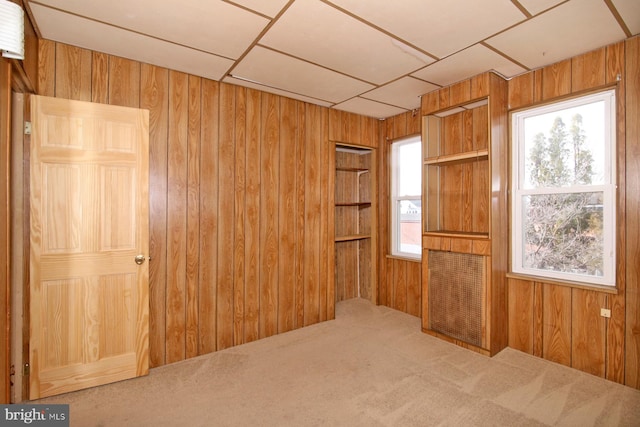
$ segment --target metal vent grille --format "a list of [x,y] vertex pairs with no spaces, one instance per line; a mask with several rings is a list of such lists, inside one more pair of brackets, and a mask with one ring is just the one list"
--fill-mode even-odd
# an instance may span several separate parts
[[480,347],[482,346],[483,292],[484,268],[483,257],[479,255],[465,254],[430,250],[428,255],[429,275],[429,317],[430,329],[446,335]]

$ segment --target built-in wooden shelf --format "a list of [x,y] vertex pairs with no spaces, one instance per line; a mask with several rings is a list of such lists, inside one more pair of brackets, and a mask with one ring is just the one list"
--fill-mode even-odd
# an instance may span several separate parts
[[338,171],[345,172],[360,172],[364,173],[365,172],[369,172],[369,169],[363,168],[342,167],[337,167],[336,169],[337,173]]
[[336,202],[335,205],[336,207],[343,206],[370,206],[371,204],[371,202]]
[[439,230],[433,231],[433,230],[422,233],[424,236],[456,238],[475,239],[489,239],[489,234],[484,232],[463,232],[455,230]]
[[445,165],[454,164],[462,162],[478,160],[488,160],[488,149],[482,149],[480,150],[476,150],[453,154],[448,155],[444,155],[429,157],[424,160],[424,164],[427,165],[441,166]]
[[336,242],[342,242],[353,241],[369,239],[371,238],[371,235],[366,234],[368,235],[356,235],[340,236],[336,236],[335,239]]

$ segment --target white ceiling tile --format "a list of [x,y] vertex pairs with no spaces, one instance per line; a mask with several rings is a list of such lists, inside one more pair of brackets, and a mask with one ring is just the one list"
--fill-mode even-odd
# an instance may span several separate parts
[[[39,2],[86,17],[128,29],[165,40],[181,44],[233,59],[238,58],[254,41],[270,21],[266,18],[219,0],[161,0],[109,0],[108,5],[97,1],[75,0],[39,0]],[[42,37],[49,37],[45,32]]]
[[335,105],[333,108],[340,110],[362,115],[381,119],[406,112],[407,110],[396,107],[357,97]]
[[478,44],[439,61],[412,74],[413,76],[436,84],[441,86],[445,86],[486,71],[493,70],[506,77],[510,77],[521,73],[527,70],[523,68],[486,47]]
[[640,33],[640,1],[636,0],[611,0],[617,11],[618,11],[626,25],[634,36]]
[[364,98],[404,108],[409,110],[420,107],[420,96],[439,88],[439,86],[410,77],[405,77],[361,95]]
[[329,68],[375,84],[382,84],[432,63],[432,58],[318,0],[297,0],[275,24],[260,41],[260,45],[266,45]]
[[301,95],[262,85],[252,82],[228,76],[222,80],[223,82],[254,89],[298,100],[326,107],[331,107],[333,103]]
[[369,84],[286,55],[258,46],[252,49],[249,53],[232,71],[233,76],[252,81],[267,86],[331,102],[340,102],[375,87]]
[[527,11],[533,15],[537,15],[539,13],[567,0],[519,0],[519,2]]
[[138,34],[38,5],[32,3],[31,8],[40,29],[48,39],[110,54],[213,79],[218,81],[233,64],[231,60]]
[[458,0],[405,0],[399,1],[377,0],[331,0],[331,2],[398,36],[408,42],[440,58],[449,55],[511,26],[525,19],[525,15],[509,0],[486,0],[480,1]]
[[234,3],[241,5],[247,8],[270,17],[272,18],[276,16],[288,2],[288,0],[234,0]]
[[529,68],[536,68],[556,62],[609,44],[624,39],[625,35],[603,0],[581,0],[571,1],[539,15],[488,40],[487,43]]

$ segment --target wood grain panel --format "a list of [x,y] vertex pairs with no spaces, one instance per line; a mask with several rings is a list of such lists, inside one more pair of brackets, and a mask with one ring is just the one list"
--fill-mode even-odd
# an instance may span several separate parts
[[529,105],[533,103],[533,86],[534,84],[533,73],[527,73],[517,76],[516,76],[509,80],[508,85],[509,100],[508,105],[509,109],[517,109]]
[[220,84],[220,113],[218,159],[218,175],[217,180],[220,191],[218,197],[217,280],[217,333],[217,349],[221,350],[233,346],[234,330],[234,263],[235,199],[234,192],[227,189],[235,189],[235,129],[234,125],[235,109],[235,87],[227,84]]
[[[325,140],[327,146],[327,156],[329,168],[327,176],[327,203],[328,207],[327,222],[327,262],[326,266],[327,270],[327,298],[328,302],[327,311],[327,318],[331,319],[335,318],[335,302],[337,301],[335,280],[336,268],[336,248],[334,232],[335,228],[335,209],[330,208],[335,205],[335,201],[334,192],[330,190],[335,187],[335,161],[336,152],[334,143]],[[328,112],[322,116],[328,120],[328,129],[331,127],[330,116]],[[312,122],[308,121],[307,129]],[[307,139],[305,132],[305,141]]]
[[278,333],[286,332],[294,329],[295,315],[296,263],[296,244],[299,240],[296,233],[297,205],[296,179],[297,175],[296,170],[297,163],[296,150],[297,140],[296,136],[298,124],[297,102],[283,97],[280,106],[281,110],[280,121],[280,147],[281,153],[279,161],[279,226],[278,230],[279,250],[279,256],[289,261],[279,263],[278,294]]
[[165,365],[165,349],[166,337],[165,324],[166,302],[166,280],[167,268],[166,264],[167,192],[167,173],[168,123],[169,119],[168,104],[169,95],[168,90],[169,81],[168,70],[146,64],[141,66],[141,84],[144,89],[141,94],[141,108],[149,109],[149,175],[150,239],[149,245],[150,317],[149,321],[150,325],[149,337],[150,345],[150,367]]
[[247,93],[246,118],[246,149],[245,160],[246,170],[245,211],[245,285],[244,324],[244,342],[250,342],[258,339],[260,335],[259,329],[260,295],[260,253],[261,173],[259,173],[261,162],[260,138],[261,134],[261,92],[248,88]]
[[542,70],[542,96],[544,100],[547,100],[566,95],[571,93],[571,60],[569,59],[544,67]]
[[200,272],[199,295],[199,351],[201,355],[216,351],[217,312],[216,287],[217,274],[218,204],[218,150],[219,104],[220,90],[218,82],[203,80],[202,84],[201,155],[200,163],[201,173],[201,182],[206,183],[200,190]]
[[407,308],[407,294],[406,271],[406,263],[400,260],[393,259],[393,272],[394,294],[394,301],[393,308],[394,308],[400,311],[406,312]]
[[187,74],[169,71],[169,125],[167,161],[167,236],[166,242],[167,248],[167,309],[166,332],[166,363],[171,363],[185,359],[186,341],[186,309],[187,227],[187,186],[188,164],[188,78]]
[[[333,202],[330,197],[331,189],[334,185],[330,178],[335,176],[331,167],[326,167],[331,164],[335,151],[333,144],[328,143],[328,117],[327,110],[321,108],[318,126],[320,133],[318,140],[320,147],[320,164],[325,166],[320,168],[319,184],[320,188],[320,218],[319,241],[319,261],[320,265],[319,278],[319,321],[335,319],[335,300],[331,266],[335,266],[334,255],[329,248],[333,239],[334,224],[330,227],[329,218],[333,209]],[[306,137],[306,133],[301,133],[300,138]],[[362,127],[360,132],[366,132]]]
[[450,89],[450,87],[443,88],[438,91],[439,101],[439,108],[442,109],[448,108],[451,104],[450,103]]
[[534,286],[533,282],[514,279],[509,279],[508,287],[509,291],[508,299],[509,301],[509,318],[508,322],[509,332],[509,337],[508,346],[533,355],[534,305]]
[[277,306],[278,300],[277,289],[279,255],[278,240],[278,203],[279,179],[279,97],[263,93],[262,100],[262,112],[261,165],[260,169],[261,177],[260,245],[260,338],[271,336],[277,333]]
[[571,78],[572,76],[571,90],[574,92],[591,89],[605,84],[605,48],[601,48],[575,57],[571,58]]
[[571,312],[572,308],[571,297],[571,288],[555,285],[550,285],[546,284],[543,293],[543,358],[568,366],[571,366]]
[[198,326],[199,320],[198,316],[199,258],[200,236],[200,156],[201,110],[201,78],[189,75],[188,86],[188,110],[187,187],[187,195],[186,264],[186,308],[185,357],[190,358],[198,355]]
[[[389,232],[389,182],[389,166],[390,144],[387,143],[386,138],[381,138],[381,144],[379,149],[377,158],[378,162],[377,170],[378,174],[378,232],[379,240],[378,275],[379,279],[377,304],[388,305],[387,301],[388,289],[390,284],[387,278],[387,261],[386,256],[390,253]],[[381,127],[386,134],[387,130],[385,125]]]
[[57,43],[44,39],[39,41],[38,66],[38,71],[37,94],[44,96],[55,96],[55,84],[56,76],[55,67],[56,49]]
[[[323,122],[321,118],[322,111],[319,107],[309,105],[308,110],[308,122],[305,146],[305,223],[304,238],[305,252],[305,285],[304,326],[319,322],[319,314],[320,286],[319,282],[320,272],[320,239],[321,177],[322,171],[321,158],[322,131],[321,126]],[[334,256],[338,257],[338,248]],[[333,234],[333,229],[328,232]],[[338,125],[337,129],[342,129]]]
[[606,351],[605,347],[606,333],[606,319],[600,316],[600,309],[606,306],[606,294],[588,290],[578,289],[572,289],[572,298],[571,366],[578,369],[601,377],[605,377],[605,363]]
[[471,78],[471,99],[483,98],[489,96],[492,89],[491,80],[495,78],[496,74],[490,72],[486,72]]
[[433,91],[421,97],[421,113],[423,116],[431,113],[440,109],[439,98],[439,91]]
[[406,279],[407,285],[406,312],[411,315],[418,317],[421,315],[421,288],[422,284],[421,279],[421,275],[422,269],[421,262],[411,261],[402,261],[406,264],[407,272]]
[[0,278],[4,284],[0,293],[0,313],[4,313],[0,317],[0,342],[2,346],[0,351],[0,402],[7,405],[10,401],[11,327],[10,311],[11,305],[10,285],[11,281],[11,217],[12,207],[10,202],[11,196],[11,122],[11,64],[2,57],[0,63],[0,179],[2,183],[0,187],[0,198],[6,201],[0,211]]
[[[305,293],[305,237],[305,180],[305,158],[307,138],[306,136],[308,123],[307,114],[307,104],[300,103],[297,110],[297,121],[299,125],[296,134],[297,141],[295,146],[296,182],[296,207],[295,224],[297,235],[295,262],[294,314],[294,328],[304,327]],[[325,256],[332,245],[334,227],[325,230],[324,242]],[[329,217],[333,217],[333,211],[329,207],[334,205],[332,203],[323,207],[323,212]],[[329,274],[329,266],[335,266],[332,257],[330,262],[325,259],[325,275]],[[329,158],[325,164],[330,165],[326,170],[331,171],[332,167]],[[326,173],[327,180],[334,175]],[[324,221],[324,226],[327,227],[328,221]]]
[[635,37],[626,41],[625,54],[626,63],[625,70],[626,115],[630,119],[626,120],[626,189],[626,205],[625,214],[627,239],[626,244],[626,269],[625,273],[626,287],[625,346],[625,384],[640,389],[640,238],[640,191],[640,133],[640,70],[640,37]]
[[454,84],[450,85],[450,101],[451,105],[455,105],[464,103],[468,102],[471,98],[471,79],[466,79]]
[[62,98],[75,100],[90,101],[92,92],[91,83],[92,55],[90,51],[72,46],[62,44],[57,46],[56,51],[56,71],[55,75],[56,81],[55,87],[56,91],[55,96]]
[[139,107],[140,87],[140,73],[141,63],[113,56],[109,56],[109,104],[122,106]]
[[233,254],[234,259],[233,272],[233,342],[235,346],[245,342],[244,320],[245,316],[245,282],[246,264],[245,257],[246,200],[247,176],[246,164],[247,150],[247,89],[240,87],[234,87],[235,95],[235,114],[234,126],[235,130],[234,141],[235,150],[234,169],[234,192],[235,220]]
[[[91,73],[91,101],[99,103],[108,103],[109,87],[108,89],[109,82],[108,78],[109,74],[109,55],[97,52],[92,52]],[[144,83],[141,81],[141,88],[144,88]],[[142,92],[140,96],[144,96]]]
[[[625,73],[625,42],[618,42],[620,43],[613,44],[606,47],[605,70],[605,80],[606,84],[614,83],[620,81],[624,85],[622,77]],[[622,93],[624,91],[624,87],[620,87]]]
[[539,357],[543,357],[544,333],[544,284],[534,282],[533,299],[534,308],[533,329],[533,355]]
[[[620,93],[626,93],[625,64],[625,47],[623,42],[606,47],[606,63],[605,78],[607,83],[617,82],[618,87],[617,102],[617,176],[618,199],[617,210],[617,267],[616,272],[618,292],[616,295],[607,295],[608,305],[613,317],[607,320],[606,363],[605,371],[607,379],[621,383],[625,383],[625,334],[626,280],[627,258],[630,254],[626,253],[627,237],[627,216],[626,212],[627,188],[627,173],[626,102],[637,103],[640,85],[634,86],[634,92],[622,97]],[[633,168],[629,175],[637,173],[637,169]],[[634,120],[628,123],[633,126],[638,122]],[[629,302],[633,305],[634,299],[629,297]],[[630,117],[634,114],[638,115],[637,107]],[[637,137],[633,137],[637,142]]]

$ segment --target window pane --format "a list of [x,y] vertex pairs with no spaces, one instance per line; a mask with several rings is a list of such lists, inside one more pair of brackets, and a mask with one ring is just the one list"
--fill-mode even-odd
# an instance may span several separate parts
[[605,183],[605,165],[606,133],[605,122],[607,118],[605,111],[605,101],[598,101],[524,118],[524,153],[523,188],[562,187],[577,185],[596,185]]
[[421,140],[415,142],[398,144],[397,161],[399,166],[397,170],[398,188],[396,196],[399,197],[421,195]]
[[398,239],[398,251],[406,253],[421,254],[421,199],[399,200],[397,204],[399,221],[398,228],[399,226]]
[[604,192],[588,192],[584,193],[530,195],[522,197],[523,253],[523,268],[599,277],[603,277],[604,261],[603,204]]

